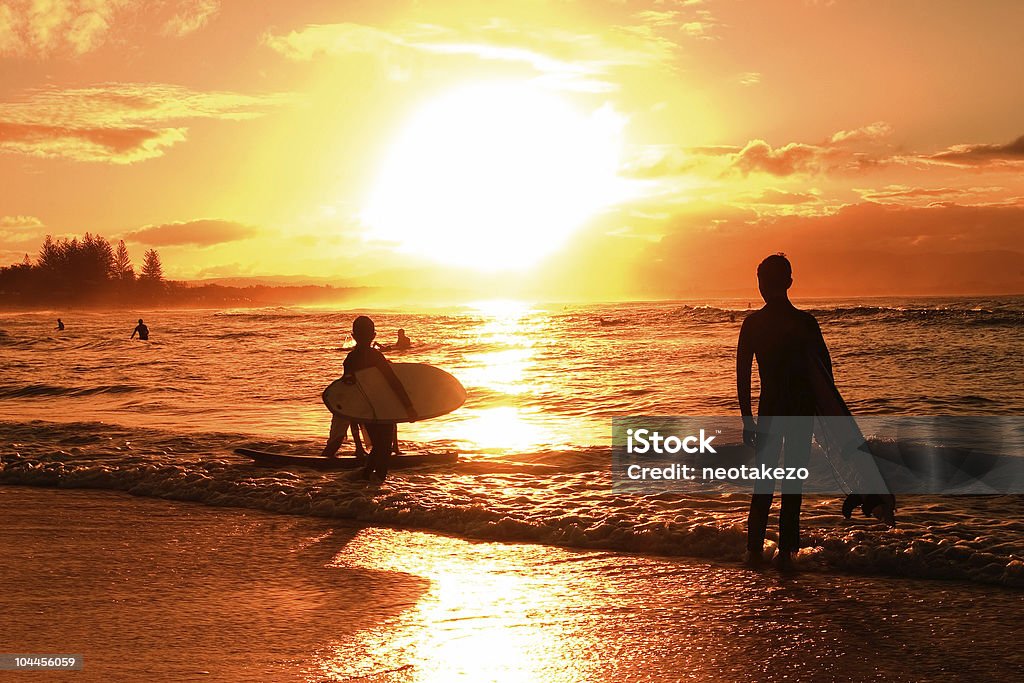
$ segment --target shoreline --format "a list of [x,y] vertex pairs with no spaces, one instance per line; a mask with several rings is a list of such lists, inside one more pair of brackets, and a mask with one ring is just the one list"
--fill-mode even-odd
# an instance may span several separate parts
[[[1024,616],[1017,592],[969,584],[843,575],[799,574],[793,577],[704,561],[465,539],[425,532],[134,497],[126,493],[1,486],[0,499],[10,514],[0,536],[12,550],[2,561],[6,585],[12,651],[84,654],[84,671],[52,676],[56,681],[125,679],[231,681],[255,680],[379,681],[492,680],[605,681],[638,680],[735,680],[743,671],[766,681],[782,681],[796,673],[835,680],[928,680],[950,672],[990,679],[1024,664],[1001,624]],[[956,645],[974,641],[972,653]]]
[[[159,432],[141,434],[129,429],[87,424],[32,423],[20,425],[5,423],[10,452],[0,456],[0,483],[63,490],[109,490],[153,500],[199,502],[213,509],[258,510],[314,520],[353,522],[440,533],[478,541],[521,542],[551,547],[640,554],[656,558],[685,557],[730,562],[742,558],[744,535],[742,526],[749,498],[742,493],[708,496],[673,494],[634,497],[609,495],[611,483],[602,452],[567,451],[534,456],[499,458],[475,454],[450,467],[399,471],[381,487],[369,487],[320,471],[290,472],[255,466],[249,459],[229,453],[238,435],[214,434],[188,436]],[[958,497],[955,503],[940,497],[907,496],[901,507],[901,523],[895,531],[868,519],[844,520],[835,496],[805,496],[803,543],[797,566],[808,573],[965,581],[1015,590],[1023,584],[1018,546],[1024,528],[1014,521],[1021,498]],[[310,447],[301,443],[289,447],[299,454]],[[430,452],[416,443],[407,452]]]

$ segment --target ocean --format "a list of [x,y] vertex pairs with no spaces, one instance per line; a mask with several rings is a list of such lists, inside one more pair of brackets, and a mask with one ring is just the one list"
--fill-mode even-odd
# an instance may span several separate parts
[[[612,492],[609,470],[611,418],[619,415],[735,415],[734,346],[747,301],[552,305],[502,301],[413,312],[291,308],[124,312],[71,311],[0,314],[0,347],[5,367],[0,390],[0,483],[126,491],[135,495],[436,531],[468,538],[731,560],[742,554],[747,495],[735,494],[698,496],[670,493],[646,496]],[[1024,412],[1024,297],[990,299],[875,299],[796,302],[817,316],[833,356],[837,381],[855,415],[1010,415]],[[414,339],[413,349],[388,354],[396,362],[430,362],[460,378],[470,397],[463,408],[442,418],[401,426],[400,438],[407,453],[459,450],[462,460],[454,467],[398,472],[381,488],[370,488],[330,473],[263,470],[231,451],[239,445],[289,453],[318,453],[331,419],[318,395],[341,372],[351,319],[367,313],[377,321],[378,341],[389,344],[400,326]],[[1024,586],[1024,499],[1014,496],[903,497],[895,531],[859,518],[843,520],[835,497],[821,496],[805,500],[803,565],[806,570],[952,579],[1007,586]],[[144,317],[151,330],[150,341],[128,339],[137,317]],[[67,329],[54,331],[59,314]]]

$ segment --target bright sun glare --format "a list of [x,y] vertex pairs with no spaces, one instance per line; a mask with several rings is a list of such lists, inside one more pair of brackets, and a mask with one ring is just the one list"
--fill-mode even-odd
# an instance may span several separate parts
[[561,247],[578,227],[617,196],[617,175],[623,118],[607,106],[585,114],[557,95],[526,84],[496,83],[462,87],[436,98],[416,113],[397,137],[385,159],[363,217],[376,238],[396,243],[400,250],[446,263],[488,270],[512,269],[531,265]]

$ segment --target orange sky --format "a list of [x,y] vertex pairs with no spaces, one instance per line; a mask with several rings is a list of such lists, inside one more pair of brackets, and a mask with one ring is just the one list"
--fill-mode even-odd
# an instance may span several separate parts
[[43,237],[95,232],[126,242],[137,260],[147,247],[160,249],[168,276],[186,279],[232,276],[299,275],[345,284],[411,286],[472,294],[557,299],[754,295],[752,269],[763,255],[782,250],[794,258],[796,295],[1024,292],[1024,89],[1020,85],[1022,2],[927,0],[892,3],[722,0],[435,2],[265,2],[201,0],[6,0],[0,11],[0,264],[35,254]]

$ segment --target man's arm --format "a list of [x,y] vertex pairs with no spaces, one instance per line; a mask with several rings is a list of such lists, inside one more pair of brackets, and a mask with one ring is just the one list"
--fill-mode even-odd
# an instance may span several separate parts
[[745,416],[752,416],[751,385],[751,378],[753,359],[753,353],[750,343],[750,330],[746,320],[741,327],[736,354],[736,385],[741,414]]
[[749,318],[742,324],[737,346],[736,357],[736,378],[737,394],[744,426],[743,437],[744,443],[751,446],[755,446],[755,424],[753,419],[751,395],[751,377],[753,361],[753,351],[751,347],[750,338]]
[[138,327],[136,327],[133,331],[131,336],[130,339],[134,339],[135,336],[138,331]]

